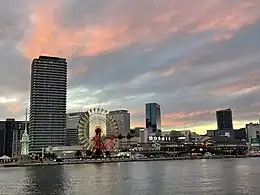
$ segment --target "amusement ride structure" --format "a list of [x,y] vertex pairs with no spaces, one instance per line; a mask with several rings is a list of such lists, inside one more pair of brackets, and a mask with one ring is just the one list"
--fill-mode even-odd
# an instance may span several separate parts
[[85,153],[92,158],[98,158],[111,155],[109,154],[114,148],[118,138],[118,123],[116,119],[108,114],[109,113],[107,110],[100,108],[93,108],[88,111],[83,115],[79,121],[78,128],[78,136],[79,142],[84,148],[87,152]]

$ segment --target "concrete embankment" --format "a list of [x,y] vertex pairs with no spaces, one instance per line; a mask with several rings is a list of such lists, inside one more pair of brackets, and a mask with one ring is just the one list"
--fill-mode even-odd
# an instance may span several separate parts
[[234,158],[245,158],[250,156],[244,155],[225,155],[223,156],[191,156],[181,157],[161,158],[153,158],[133,159],[100,159],[82,160],[78,160],[62,162],[52,162],[52,161],[40,163],[18,163],[12,163],[0,164],[0,167],[19,167],[38,166],[44,166],[59,165],[78,164],[90,164],[105,163],[109,163],[128,162],[136,162],[149,161],[153,161],[180,160],[187,160],[206,159],[215,159]]

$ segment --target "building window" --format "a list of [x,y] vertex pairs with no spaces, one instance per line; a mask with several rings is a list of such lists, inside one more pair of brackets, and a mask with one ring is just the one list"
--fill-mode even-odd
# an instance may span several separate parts
[[259,131],[256,131],[256,138],[259,139],[260,138]]

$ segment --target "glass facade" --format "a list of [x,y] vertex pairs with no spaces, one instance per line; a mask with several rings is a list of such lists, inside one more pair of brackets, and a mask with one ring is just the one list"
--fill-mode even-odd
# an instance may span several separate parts
[[29,134],[30,138],[29,149],[30,153],[37,153],[42,151],[42,148],[46,148],[50,146],[62,146],[66,144],[66,110],[67,88],[67,64],[66,59],[62,58],[47,56],[41,56],[37,59],[33,59],[31,70],[30,107]]
[[231,109],[226,109],[224,110],[220,110],[216,111],[217,125],[218,129],[220,130],[233,129],[232,111]]
[[156,103],[147,103],[145,107],[146,111],[146,128],[151,128],[153,133],[159,132],[161,129],[161,114],[160,105]]

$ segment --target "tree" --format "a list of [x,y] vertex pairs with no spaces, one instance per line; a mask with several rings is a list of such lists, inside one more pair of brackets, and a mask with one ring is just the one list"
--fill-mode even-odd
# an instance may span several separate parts
[[44,158],[50,160],[51,154],[49,151],[48,153],[44,153]]
[[122,146],[122,141],[121,140],[125,137],[123,136],[122,136],[121,132],[118,136],[119,142],[118,141],[119,145],[119,148],[123,147]]
[[129,141],[132,137],[129,131],[126,137]]
[[130,129],[130,134],[133,135],[135,134],[136,130],[134,129]]
[[85,153],[87,157],[90,157],[93,153],[91,150],[87,150]]
[[121,133],[120,133],[118,137],[118,139],[121,139],[119,140],[123,139],[123,137]]
[[77,150],[75,154],[75,156],[79,159],[81,156],[82,158],[82,155],[81,151]]
[[131,139],[132,137],[130,133],[129,131],[126,137],[127,139],[127,147],[130,147],[131,143]]
[[54,153],[50,153],[49,158],[53,160],[57,158],[57,155]]

